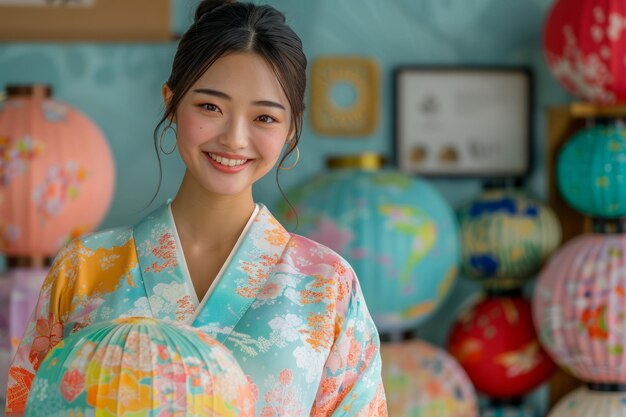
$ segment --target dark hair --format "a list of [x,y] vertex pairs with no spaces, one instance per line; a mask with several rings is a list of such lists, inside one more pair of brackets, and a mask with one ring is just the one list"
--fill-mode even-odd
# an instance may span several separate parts
[[[306,69],[307,61],[303,51],[301,40],[293,30],[288,26],[284,15],[271,6],[237,2],[232,0],[203,0],[196,10],[194,22],[183,35],[178,46],[167,85],[173,93],[162,118],[154,129],[154,142],[161,172],[161,163],[158,151],[159,145],[159,129],[169,120],[166,130],[171,124],[171,118],[175,113],[181,100],[190,88],[214,62],[224,55],[233,52],[254,52],[265,58],[272,68],[289,102],[295,134],[288,149],[279,162],[279,167],[298,144],[301,135],[304,107],[304,96],[306,84]],[[159,180],[159,188],[161,183],[161,174]]]

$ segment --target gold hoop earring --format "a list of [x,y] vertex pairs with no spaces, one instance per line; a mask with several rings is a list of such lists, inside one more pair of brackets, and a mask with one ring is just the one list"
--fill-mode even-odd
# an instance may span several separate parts
[[300,156],[300,152],[298,146],[296,145],[295,149],[296,155],[296,159],[290,166],[286,167],[279,165],[279,169],[282,170],[290,170],[292,169],[298,164]]
[[[159,145],[159,146],[161,150],[165,155],[169,155],[173,153],[175,150],[177,146],[177,141],[176,143],[177,137],[177,132],[175,128],[171,125],[170,125],[164,129],[163,130],[160,136]],[[166,152],[163,148],[163,140],[165,133],[165,132],[170,129],[174,132],[175,138],[175,143],[173,148],[168,152]]]

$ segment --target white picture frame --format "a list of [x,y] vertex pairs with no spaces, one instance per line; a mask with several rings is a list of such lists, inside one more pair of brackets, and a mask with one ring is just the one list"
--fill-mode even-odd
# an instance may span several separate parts
[[438,177],[520,178],[529,173],[532,163],[531,145],[532,141],[532,74],[527,67],[416,67],[398,67],[394,74],[395,111],[394,156],[398,168],[401,172]]

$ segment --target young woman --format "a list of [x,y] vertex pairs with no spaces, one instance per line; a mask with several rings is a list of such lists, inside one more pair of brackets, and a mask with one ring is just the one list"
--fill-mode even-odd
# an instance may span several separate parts
[[141,316],[188,323],[210,334],[231,350],[258,393],[257,410],[258,416],[387,416],[386,405],[380,374],[379,340],[353,270],[340,256],[320,244],[287,232],[263,205],[253,202],[252,185],[297,149],[303,119],[306,60],[299,37],[286,25],[284,16],[270,6],[206,0],[199,5],[194,23],[182,37],[174,60],[171,75],[163,87],[165,113],[155,132],[155,143],[165,154],[174,150],[162,143],[164,130],[175,129],[177,148],[187,168],[178,195],[134,226],[95,233],[77,239],[59,252],[42,287],[39,302],[10,370],[7,403],[8,416],[23,412],[34,374],[50,349],[67,335],[94,323],[126,316]]

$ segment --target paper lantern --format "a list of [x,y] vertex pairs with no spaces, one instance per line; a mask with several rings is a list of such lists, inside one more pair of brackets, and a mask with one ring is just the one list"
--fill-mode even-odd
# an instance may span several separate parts
[[548,15],[544,31],[544,52],[547,63],[552,73],[565,89],[574,95],[586,101],[601,104],[613,104],[626,101],[626,63],[624,59],[626,51],[626,3],[621,0],[559,0],[554,5]]
[[538,271],[546,258],[556,249],[561,239],[561,231],[559,222],[552,210],[547,206],[527,196],[523,191],[511,189],[488,189],[476,199],[465,205],[458,212],[462,243],[462,260],[461,265],[464,275],[477,279],[487,289],[506,289],[519,288]]
[[[296,232],[332,248],[349,261],[359,278],[369,310],[380,331],[397,331],[418,325],[429,317],[448,292],[457,275],[460,250],[457,224],[453,210],[437,190],[426,181],[389,170],[369,171],[354,169],[341,169],[323,174],[288,192],[286,197],[296,209],[298,224]],[[277,214],[290,225],[295,215],[287,204],[282,204]]]
[[548,379],[557,367],[540,345],[533,325],[530,301],[520,297],[510,298],[488,298],[482,300],[461,314],[451,329],[448,341],[448,349],[464,369],[478,391],[492,397],[501,398],[521,397]]
[[590,216],[607,217],[626,216],[626,131],[621,122],[608,125],[600,125],[579,131],[567,141],[558,156],[556,171],[557,183],[560,192],[566,201],[576,210]]
[[609,392],[595,391],[591,390],[586,387],[582,387],[563,397],[550,412],[547,417],[626,417],[626,392]]
[[9,366],[27,326],[29,318],[37,302],[41,286],[49,269],[43,268],[12,268],[0,276],[0,393],[6,393]]
[[112,156],[104,136],[94,123],[77,110],[66,104],[49,98],[44,87],[34,87],[27,90],[9,89],[9,96],[0,108],[0,251],[12,256],[52,257],[64,243],[74,237],[95,229],[106,214],[113,195],[114,181],[114,166]]
[[19,340],[25,332],[29,317],[33,311],[38,300],[41,286],[43,283],[48,272],[48,268],[44,267],[36,268],[10,268],[4,274],[0,275],[0,334],[4,334],[6,337],[0,339],[0,347],[9,347],[14,353],[19,344]]
[[254,392],[245,375],[230,352],[222,345],[201,331],[185,325],[146,318],[131,317],[92,325],[64,339],[47,355],[36,373],[26,406],[25,417],[78,416],[118,417],[179,415],[189,417],[254,416]]
[[438,417],[478,417],[477,399],[472,385],[467,376],[456,360],[443,350],[428,343],[416,340],[396,343],[384,343],[380,346],[383,365],[382,372],[383,382],[385,389],[389,416]]
[[555,254],[539,275],[533,298],[533,314],[542,344],[557,362],[582,380],[601,383],[626,383],[626,290],[626,234],[583,234],[570,241]]

